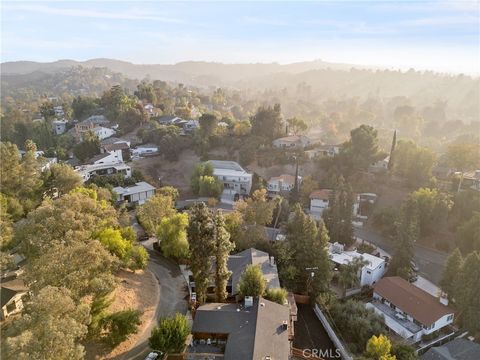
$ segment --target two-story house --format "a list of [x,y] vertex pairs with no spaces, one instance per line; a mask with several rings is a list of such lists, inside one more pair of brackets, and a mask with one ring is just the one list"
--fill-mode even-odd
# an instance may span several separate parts
[[374,285],[373,300],[365,306],[372,308],[375,312],[383,316],[385,320],[385,325],[391,330],[402,337],[414,343],[421,340],[422,336],[431,334],[453,323],[454,317],[454,310],[442,303],[443,299],[435,297],[398,276],[383,278]]
[[[294,188],[295,184],[295,176],[287,174],[283,174],[277,177],[273,177],[268,180],[267,189],[270,195],[276,195],[290,192]],[[298,185],[300,185],[302,180],[302,176],[298,176],[297,179]]]
[[244,195],[249,195],[252,185],[252,174],[243,169],[239,164],[233,161],[211,160],[207,162],[213,166],[213,174],[224,186],[224,191],[231,195],[239,194]]

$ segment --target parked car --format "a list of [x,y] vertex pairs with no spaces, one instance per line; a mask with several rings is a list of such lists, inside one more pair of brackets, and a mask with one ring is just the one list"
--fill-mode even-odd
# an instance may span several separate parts
[[146,356],[145,360],[156,360],[158,358],[159,354],[155,352],[150,352],[152,353],[149,353],[147,357]]

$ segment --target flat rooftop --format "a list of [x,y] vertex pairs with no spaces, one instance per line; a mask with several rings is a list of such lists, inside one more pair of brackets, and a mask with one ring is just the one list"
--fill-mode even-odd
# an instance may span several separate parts
[[126,187],[114,187],[113,190],[116,193],[120,195],[134,194],[148,191],[155,190],[155,187],[154,187],[146,182],[139,182],[135,184],[137,185]]
[[238,176],[252,176],[244,169],[237,163],[233,161],[213,160],[206,161],[213,166],[214,170],[214,175],[222,175],[229,176],[227,175]]

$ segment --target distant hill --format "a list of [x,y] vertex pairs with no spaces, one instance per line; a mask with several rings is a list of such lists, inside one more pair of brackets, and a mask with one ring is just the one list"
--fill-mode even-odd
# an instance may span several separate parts
[[317,69],[348,70],[353,67],[362,68],[354,65],[329,63],[318,60],[307,62],[301,62],[283,65],[277,63],[265,64],[258,63],[254,64],[228,64],[198,61],[181,62],[173,65],[149,64],[135,64],[119,60],[99,58],[85,61],[63,60],[47,63],[24,61],[6,62],[1,64],[2,74],[26,74],[38,71],[46,73],[51,73],[79,65],[87,68],[104,67],[114,72],[122,73],[124,76],[135,79],[142,79],[147,76],[156,79],[161,79],[167,81],[183,82],[195,85],[220,85],[279,73],[296,74]]

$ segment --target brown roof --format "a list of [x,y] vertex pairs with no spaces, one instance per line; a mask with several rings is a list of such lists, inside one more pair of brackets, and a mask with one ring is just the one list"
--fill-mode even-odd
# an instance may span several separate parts
[[107,151],[114,151],[118,150],[129,149],[129,147],[127,143],[123,142],[119,143],[117,143],[104,145],[104,149]]
[[274,177],[270,178],[269,182],[274,181],[281,181],[287,183],[294,184],[295,180],[295,176],[287,174],[283,174],[277,177]]
[[374,287],[374,292],[378,294],[415,319],[424,325],[429,326],[442,317],[446,315],[455,313],[452,309],[440,303],[439,299],[422,290],[400,277],[399,276],[382,278]]
[[328,189],[319,189],[321,190],[316,190],[311,193],[310,195],[310,199],[329,200],[332,190]]

